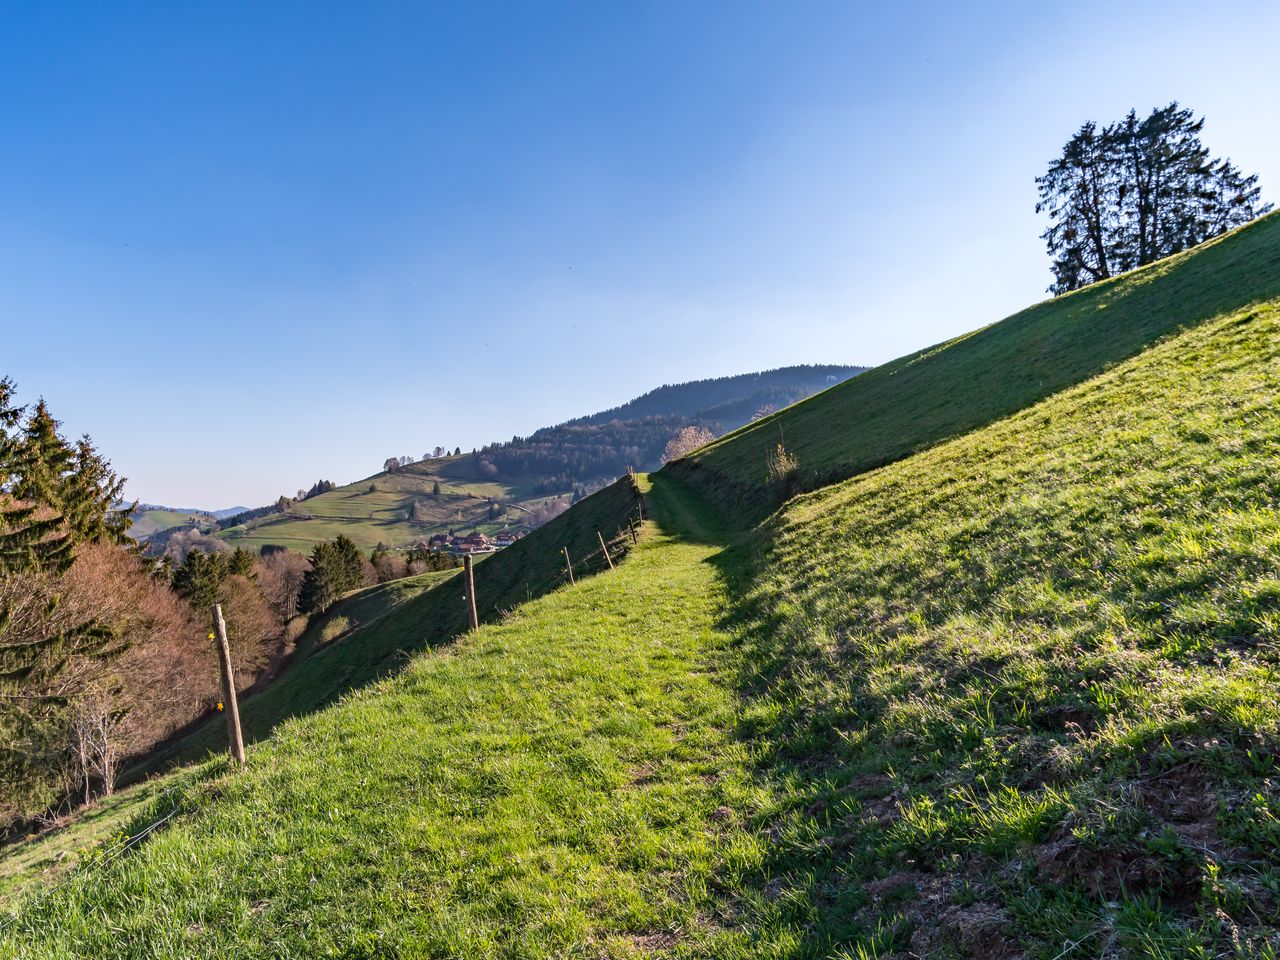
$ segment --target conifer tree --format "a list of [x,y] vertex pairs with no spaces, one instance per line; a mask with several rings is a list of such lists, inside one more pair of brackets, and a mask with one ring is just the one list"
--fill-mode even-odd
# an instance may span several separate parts
[[61,717],[69,698],[56,681],[74,658],[108,658],[122,651],[113,630],[98,621],[70,618],[60,611],[58,578],[71,566],[75,542],[100,536],[107,511],[100,509],[103,490],[118,492],[118,483],[103,461],[93,461],[94,471],[75,481],[76,454],[57,433],[57,425],[42,400],[23,424],[23,409],[14,405],[14,382],[0,378],[0,780],[5,786],[1,799],[9,804],[47,780],[61,753]]
[[204,611],[223,600],[225,582],[230,573],[229,561],[225,554],[209,553],[197,549],[190,552],[185,559],[174,571],[172,585],[174,590],[191,601],[196,608]]
[[1050,224],[1042,235],[1053,261],[1053,294],[1066,292],[1174,254],[1243,224],[1271,209],[1269,204],[1261,204],[1257,175],[1246,176],[1227,159],[1214,159],[1199,138],[1205,122],[1174,102],[1140,119],[1132,109],[1122,121],[1100,127],[1094,121],[1084,124],[1036,181],[1040,196],[1035,210],[1049,214]]
[[319,613],[327,609],[344,594],[360,586],[364,579],[364,560],[358,548],[347,536],[340,536],[334,540],[318,544],[314,547],[310,557],[311,567],[304,575],[299,593],[298,606],[302,613]]

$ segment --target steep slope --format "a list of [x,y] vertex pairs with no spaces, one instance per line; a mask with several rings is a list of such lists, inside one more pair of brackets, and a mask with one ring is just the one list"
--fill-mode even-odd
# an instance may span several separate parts
[[1200,325],[1077,388],[966,437],[792,502],[764,530],[754,589],[740,600],[740,615],[753,621],[743,673],[745,722],[774,781],[788,785],[771,869],[782,877],[780,894],[800,898],[814,911],[811,938],[825,948],[851,939],[876,956],[910,948],[912,956],[1052,956],[1088,941],[1088,955],[1143,957],[1274,956],[1280,914],[1280,515],[1280,299]]
[[[330,708],[283,724],[238,774],[213,764],[185,775],[133,828],[173,817],[131,855],[93,864],[47,895],[28,897],[0,925],[0,953],[28,956],[419,956],[996,957],[1273,958],[1280,933],[1280,705],[1280,291],[1273,286],[1280,241],[1273,218],[1218,244],[1134,277],[1107,309],[1120,328],[1099,329],[1096,301],[1057,338],[1076,383],[998,420],[987,394],[972,395],[973,354],[947,354],[952,385],[905,373],[896,381],[986,404],[987,425],[790,501],[767,524],[735,532],[716,520],[736,498],[691,464],[652,477],[652,527],[619,568],[555,590],[559,541],[587,542],[615,500],[593,497],[482,568],[478,592],[497,621]],[[456,578],[395,609],[363,641],[378,645],[392,620],[420,645],[432,617],[461,618]],[[813,410],[777,418],[812,431],[799,450],[852,470],[867,442],[844,432],[822,439]],[[719,446],[720,465],[749,462],[769,444],[749,429]],[[992,341],[1013,354],[1053,333],[1024,318]],[[950,420],[938,413],[897,444],[922,447]],[[755,492],[738,500],[744,528],[762,508]],[[835,409],[840,389],[796,408]],[[1230,280],[1214,304],[1199,284]]]
[[759,521],[778,505],[780,494],[766,485],[767,458],[779,441],[799,460],[793,489],[812,489],[894,461],[942,440],[1006,416],[1131,356],[1162,337],[1212,316],[1280,295],[1280,214],[1272,214],[1221,238],[1136,271],[1032,307],[987,328],[888,363],[708,445],[675,467],[728,514]]

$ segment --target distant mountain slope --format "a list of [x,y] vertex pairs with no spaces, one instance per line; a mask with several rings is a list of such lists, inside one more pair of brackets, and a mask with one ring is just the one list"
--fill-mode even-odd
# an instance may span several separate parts
[[721,417],[728,421],[739,421],[736,425],[747,422],[759,406],[773,404],[780,408],[848,379],[868,368],[842,365],[799,365],[760,372],[701,380],[659,387],[619,406],[598,413],[568,421],[566,425],[600,424],[612,421],[672,416],[699,417]]
[[500,475],[521,479],[544,491],[596,485],[617,476],[629,468],[644,471],[658,468],[665,444],[684,426],[699,424],[717,435],[738,428],[755,418],[776,411],[855,376],[867,368],[835,365],[804,366],[662,386],[618,407],[539,430],[529,436],[487,446],[479,454],[497,467]]
[[532,436],[484,447],[475,453],[425,460],[399,467],[254,517],[217,533],[226,542],[255,549],[274,544],[306,553],[317,543],[345,533],[366,551],[381,543],[397,549],[450,530],[496,532],[505,529],[535,526],[583,495],[608,483],[632,468],[643,471],[658,467],[664,446],[684,425],[699,424],[719,433],[741,426],[757,414],[783,407],[853,376],[865,368],[835,365],[798,366],[661,387],[618,407],[535,432]]
[[211,511],[195,508],[174,507],[156,504],[140,503],[135,511],[130,533],[135,539],[144,540],[163,530],[196,525],[206,526],[217,520],[241,513],[249,509],[241,506]]
[[1176,331],[1209,317],[1280,296],[1280,214],[1273,214],[1199,247],[1124,275],[1031,307],[998,323],[884,365],[708,445],[671,467],[730,513],[760,520],[779,504],[778,493],[766,485],[767,459],[780,440],[799,462],[792,489],[812,489],[894,461],[940,441],[994,421],[1098,373]]

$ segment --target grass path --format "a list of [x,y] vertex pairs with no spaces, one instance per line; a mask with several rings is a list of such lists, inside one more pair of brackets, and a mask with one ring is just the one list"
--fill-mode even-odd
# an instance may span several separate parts
[[179,801],[183,814],[132,855],[95,870],[76,873],[58,892],[22,903],[0,931],[0,954],[34,957],[619,957],[654,953],[731,955],[746,947],[731,896],[763,862],[763,842],[743,828],[742,815],[765,801],[750,778],[746,749],[732,738],[738,703],[716,667],[733,639],[715,627],[725,601],[712,559],[720,550],[716,532],[668,478],[650,489],[651,507],[662,525],[647,524],[642,543],[619,568],[527,604],[500,623],[469,634],[452,647],[422,656],[397,678],[376,685],[317,715],[287,723],[252,752],[247,771],[194,780]]

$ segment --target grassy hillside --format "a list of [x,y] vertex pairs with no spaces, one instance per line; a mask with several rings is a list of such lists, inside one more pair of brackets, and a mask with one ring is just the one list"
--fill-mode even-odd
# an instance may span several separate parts
[[989,327],[888,363],[725,437],[684,460],[675,468],[729,513],[759,521],[778,505],[765,483],[767,454],[781,440],[798,459],[798,488],[811,489],[899,459],[936,442],[986,424],[1096,374],[1172,332],[1215,315],[1280,295],[1280,214],[1274,214],[1200,247],[1125,275],[1037,305]]
[[[299,641],[293,663],[271,686],[240,701],[241,719],[247,743],[265,738],[285,719],[309,714],[339,700],[343,695],[399,672],[413,656],[454,639],[467,628],[458,572],[442,572],[410,577],[354,592],[311,623]],[[477,607],[481,622],[499,620],[521,603],[562,587],[566,581],[561,547],[568,547],[577,578],[589,578],[607,568],[596,533],[604,533],[612,557],[619,562],[629,550],[627,519],[637,516],[635,488],[621,480],[506,550],[476,562]],[[124,790],[69,827],[0,849],[0,902],[45,883],[79,863],[93,863],[145,824],[171,809],[173,792],[219,768],[217,763],[170,774]],[[176,764],[191,763],[226,749],[225,721],[214,715],[125,773],[126,782]]]
[[1280,300],[1206,322],[1089,382],[995,425],[883,469],[798,499],[770,522],[738,613],[751,625],[741,682],[748,698],[742,716],[769,780],[785,787],[769,869],[809,917],[814,954],[849,940],[877,957],[910,947],[913,956],[1025,955],[1050,960],[1072,944],[1087,944],[1078,956],[1167,957],[1275,956],[1280,920],[1280,522]]
[[[266,736],[283,719],[317,710],[352,690],[399,671],[412,655],[452,640],[468,628],[461,576],[456,571],[428,574],[387,583],[352,594],[311,624],[299,641],[293,664],[272,685],[240,704],[245,737],[251,741]],[[636,495],[630,482],[625,479],[585,499],[575,508],[502,551],[478,560],[475,572],[478,614],[482,622],[496,619],[523,602],[556,589],[567,580],[561,548],[567,547],[579,578],[606,567],[596,532],[602,533],[616,558],[627,551],[627,518],[636,515]],[[194,759],[225,747],[225,724],[216,717],[147,760],[147,770]]]
[[[268,516],[225,530],[219,535],[233,545],[256,549],[271,543],[306,553],[317,543],[345,534],[367,552],[379,543],[398,548],[450,529],[492,532],[527,525],[530,511],[549,498],[535,494],[527,487],[484,479],[470,455],[414,463],[393,474],[384,472],[298,503],[286,513]],[[489,520],[491,498],[503,507],[497,520]],[[416,502],[421,520],[411,522],[408,517]],[[442,487],[440,497],[431,495],[436,482]]]
[[[0,923],[0,952],[28,957],[241,956],[876,958],[1270,958],[1280,943],[1280,518],[1280,234],[1275,217],[1177,260],[1037,309],[908,363],[863,398],[869,410],[919,409],[900,436],[842,428],[856,380],[778,417],[802,459],[832,473],[858,469],[880,435],[891,462],[794,499],[758,528],[750,523],[765,508],[745,469],[768,444],[752,429],[707,451],[705,463],[655,475],[644,539],[617,568],[566,587],[555,551],[561,542],[584,560],[597,528],[621,530],[635,495],[623,484],[596,495],[476,571],[488,625],[460,637],[462,605],[455,576],[306,658],[272,707],[264,696],[260,729],[409,664],[326,709],[289,720],[254,748],[244,773],[211,762],[164,781],[164,795],[138,802],[130,833],[165,824],[126,856],[100,856],[47,893],[26,892]],[[977,359],[1004,356],[1071,385],[1049,396],[1031,373],[1007,369],[1003,400]],[[985,426],[928,446],[966,427],[942,401],[979,405]],[[737,502],[737,529],[720,518]]]
[[203,527],[211,525],[213,521],[211,515],[196,512],[176,510],[168,508],[143,508],[135,512],[129,532],[135,539],[142,540],[159,531],[181,526],[192,526],[197,523]]
[[534,601],[448,650],[420,658],[400,675],[307,720],[292,722],[255,751],[245,773],[228,774],[211,764],[141,813],[138,824],[180,810],[169,826],[131,854],[79,872],[0,926],[0,948],[34,958],[75,954],[100,957],[245,956],[631,956],[681,944],[717,951],[745,941],[720,903],[720,884],[759,859],[761,842],[741,833],[723,812],[754,804],[742,746],[732,741],[733,697],[704,670],[726,639],[714,626],[723,603],[705,537],[658,536],[650,529],[639,551],[618,569]]

